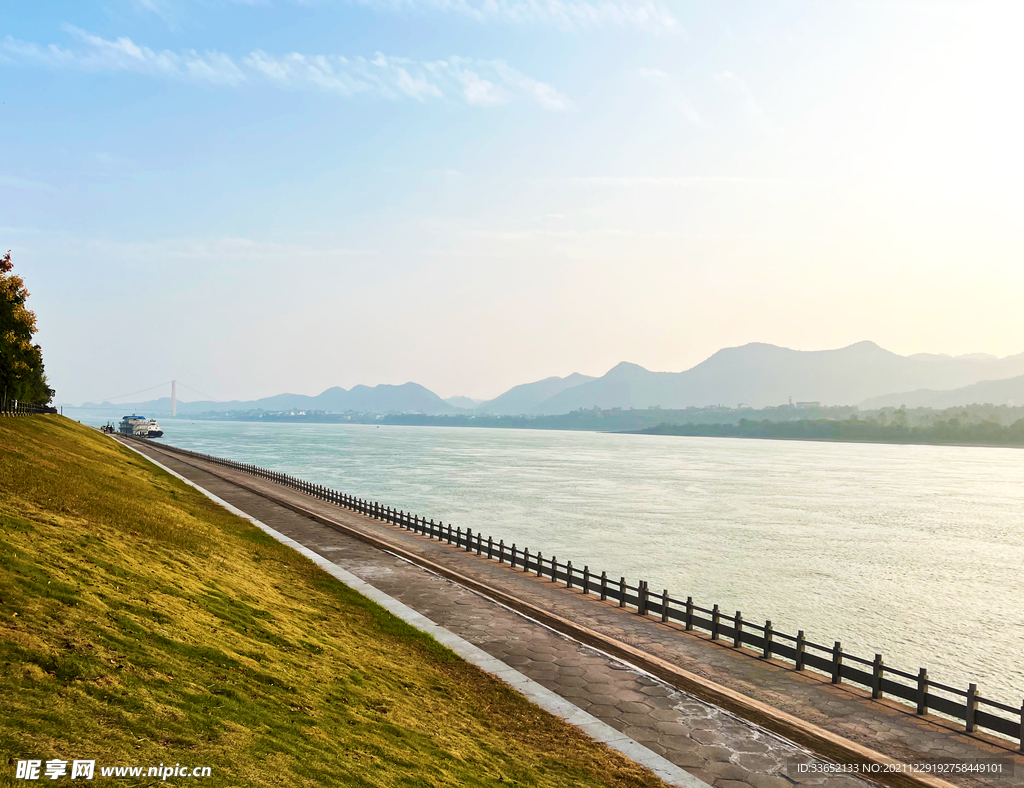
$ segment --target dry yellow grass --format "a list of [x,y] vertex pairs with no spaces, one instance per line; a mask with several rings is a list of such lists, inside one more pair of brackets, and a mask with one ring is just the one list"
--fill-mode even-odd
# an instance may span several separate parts
[[[0,771],[0,784],[12,783],[17,759],[90,758],[101,764],[146,765],[181,763],[214,767],[206,785],[486,786],[661,786],[660,781],[622,757],[597,744],[335,580],[308,561],[106,437],[64,418],[40,416],[0,420],[0,686],[4,702],[0,749],[10,765]],[[103,779],[92,783],[153,784],[155,780]]]

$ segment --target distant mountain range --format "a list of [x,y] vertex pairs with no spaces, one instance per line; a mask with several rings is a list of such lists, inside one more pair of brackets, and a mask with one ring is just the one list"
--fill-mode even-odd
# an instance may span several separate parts
[[464,396],[454,396],[446,398],[444,401],[456,408],[463,410],[471,410],[484,401]]
[[[518,385],[492,400],[481,402],[465,397],[441,398],[419,384],[360,386],[347,390],[336,386],[316,396],[284,394],[252,401],[178,403],[178,412],[182,415],[246,410],[387,413],[523,415],[555,415],[582,409],[644,408],[655,407],[677,409],[718,405],[764,407],[782,404],[789,400],[837,405],[946,407],[977,402],[1024,404],[1024,353],[1003,358],[980,354],[955,357],[932,354],[901,356],[866,341],[837,350],[799,351],[758,342],[719,351],[703,362],[684,372],[657,372],[623,361],[598,379],[577,373]],[[118,405],[86,403],[86,407],[157,413],[170,412],[169,398],[152,401]]]
[[561,393],[592,381],[596,379],[576,372],[564,378],[551,377],[535,382],[516,386],[496,398],[478,405],[476,410],[482,413],[497,415],[515,415],[552,412],[543,409],[544,404]]
[[[304,411],[400,413],[424,413],[434,415],[457,413],[461,411],[421,385],[412,382],[401,385],[379,385],[372,387],[358,385],[349,390],[339,387],[333,387],[316,396],[293,394],[282,394],[251,401],[230,401],[226,402],[204,401],[178,402],[178,415],[217,413],[252,410],[279,411]],[[171,409],[170,397],[145,402],[114,404],[108,403],[87,403],[81,407],[107,410],[118,409],[126,412],[153,413],[169,413]]]
[[735,406],[742,403],[757,408],[786,403],[790,397],[797,401],[816,401],[830,405],[849,405],[894,392],[918,389],[952,389],[991,379],[1007,378],[1024,374],[1024,354],[1001,359],[939,356],[915,357],[899,356],[871,342],[861,342],[842,349],[821,351],[800,351],[758,343],[720,350],[703,362],[684,372],[653,372],[634,364],[622,362],[598,379],[569,388],[535,406],[534,413],[564,413],[581,408],[645,407],[684,408],[721,404]]
[[908,408],[925,407],[937,409],[945,409],[974,403],[1019,406],[1024,405],[1024,375],[1002,380],[988,380],[960,388],[948,390],[921,389],[914,391],[887,395],[866,400],[860,406],[867,409],[904,406]]

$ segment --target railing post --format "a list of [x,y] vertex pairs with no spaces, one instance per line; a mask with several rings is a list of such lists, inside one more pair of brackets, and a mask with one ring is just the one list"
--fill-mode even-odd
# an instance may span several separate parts
[[669,619],[668,610],[668,605],[669,599],[668,590],[664,589],[662,594],[661,603],[662,608],[661,619],[662,623],[667,623]]
[[927,695],[928,683],[928,673],[926,668],[920,668],[918,676],[916,715],[924,715],[928,713]]
[[686,601],[685,614],[685,631],[692,631],[694,627],[693,619],[694,617],[694,608],[692,596],[688,596]]
[[1024,753],[1024,701],[1022,701],[1020,713],[1020,721],[1021,719],[1020,728],[1018,733],[1019,743],[1020,741],[1019,748],[1020,752]]
[[764,645],[762,657],[764,659],[770,659],[772,655],[773,639],[773,626],[771,620],[767,620],[765,625],[764,638]]
[[796,648],[795,668],[798,672],[804,670],[805,652],[806,648],[805,635],[803,630],[799,630],[797,635]]
[[833,650],[831,683],[838,684],[842,683],[841,671],[843,654],[840,641],[835,640]]
[[720,613],[718,604],[713,604],[712,619],[711,640],[714,641],[718,640],[720,624]]
[[978,706],[977,695],[977,684],[971,683],[968,688],[966,701],[965,730],[968,733],[973,733],[975,728],[975,719]]
[[573,575],[572,562],[567,560],[567,589],[572,589],[573,585]]
[[530,559],[529,549],[524,547],[523,551],[524,555],[523,566],[524,572],[529,572],[529,557]]
[[876,654],[872,666],[872,680],[871,693],[872,699],[882,699],[882,693],[881,684],[883,673],[882,654]]
[[624,608],[626,605],[626,588],[625,579],[622,575],[619,582],[619,590],[620,594],[619,605],[620,608]]
[[482,535],[477,531],[476,538],[476,553],[478,556],[482,555]]
[[737,610],[734,619],[734,633],[733,644],[734,648],[740,648],[742,643],[742,616],[741,611]]
[[472,552],[473,547],[472,544],[472,539],[473,537],[471,528],[466,528],[466,543],[465,552]]
[[607,576],[606,571],[602,571],[601,577],[600,592],[600,601],[607,601]]
[[583,592],[585,595],[589,594],[590,579],[589,566],[585,565],[583,572]]
[[551,582],[553,583],[557,582],[557,561],[556,556],[553,555],[551,561]]
[[493,558],[493,540],[490,536],[488,537],[487,556],[488,560]]
[[541,551],[537,551],[537,576],[538,578],[542,577],[543,573],[543,566],[542,555]]
[[516,544],[513,542],[511,549],[510,568],[514,569],[516,564],[517,552]]
[[648,592],[647,581],[640,581],[638,591],[638,615],[645,616],[647,615],[648,600]]

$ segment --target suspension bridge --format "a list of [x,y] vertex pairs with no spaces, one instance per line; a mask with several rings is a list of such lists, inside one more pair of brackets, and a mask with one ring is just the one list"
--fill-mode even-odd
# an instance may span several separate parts
[[[197,394],[210,401],[216,401],[214,397],[203,392],[178,380],[172,379],[149,387],[144,389],[117,396],[101,398],[97,403],[90,403],[80,406],[62,405],[64,409],[95,411],[100,410],[118,411],[144,403],[125,401],[118,405],[118,400],[123,400],[170,387],[170,408],[169,413],[172,417],[177,415],[177,390],[179,386],[191,393]],[[146,403],[146,408],[162,414],[162,408],[153,408],[150,403]]]

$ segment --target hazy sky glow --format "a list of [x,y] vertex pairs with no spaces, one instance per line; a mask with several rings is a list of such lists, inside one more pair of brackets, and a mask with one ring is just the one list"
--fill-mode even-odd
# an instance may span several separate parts
[[802,2],[705,4],[640,0],[264,0],[83,0],[8,7],[0,36],[0,242],[29,284],[51,383],[64,403],[114,396],[174,377],[222,399],[416,380],[443,395],[490,397],[517,383],[576,371],[599,375],[623,359],[661,370],[687,369],[721,347],[762,341],[803,349],[838,347],[868,338],[895,352],[1024,352],[1024,160],[1019,79],[1024,70],[1021,2]]

